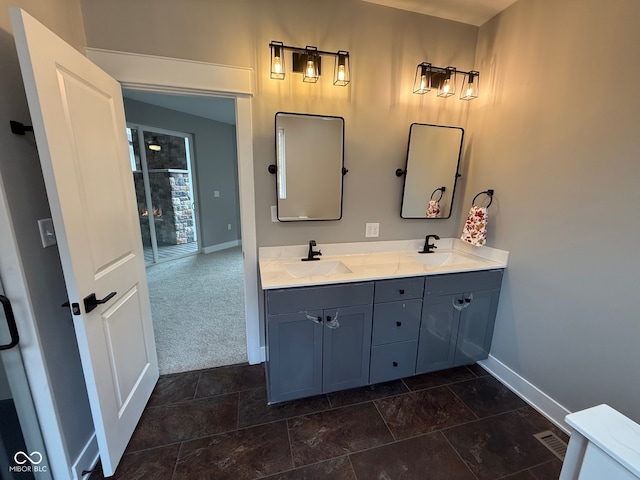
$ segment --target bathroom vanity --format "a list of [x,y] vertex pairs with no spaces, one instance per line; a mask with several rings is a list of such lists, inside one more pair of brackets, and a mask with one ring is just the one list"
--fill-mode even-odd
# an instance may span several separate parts
[[323,255],[319,261],[301,262],[306,253],[306,246],[260,248],[260,271],[266,311],[266,364],[269,402],[274,403],[387,381],[476,362],[486,358],[490,348],[503,271],[507,264],[508,252],[486,247],[477,249],[454,238],[437,241],[437,252],[419,255],[421,240],[320,245]]

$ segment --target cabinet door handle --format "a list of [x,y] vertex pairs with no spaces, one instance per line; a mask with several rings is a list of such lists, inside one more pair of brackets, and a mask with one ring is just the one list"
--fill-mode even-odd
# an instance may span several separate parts
[[393,363],[393,367],[397,367],[398,366],[398,362],[394,361]]
[[399,292],[402,296],[405,292],[405,290],[403,289],[399,289]]
[[331,316],[327,316],[326,319],[327,322],[331,322]]
[[399,328],[402,324],[402,322],[400,321],[396,321],[396,324]]
[[458,301],[457,301],[459,305],[461,305],[465,302],[464,301],[463,299],[458,299]]

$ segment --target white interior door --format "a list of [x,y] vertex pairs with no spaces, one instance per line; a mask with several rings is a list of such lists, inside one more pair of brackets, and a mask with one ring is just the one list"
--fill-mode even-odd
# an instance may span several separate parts
[[[61,259],[104,472],[107,477],[113,474],[158,378],[158,369],[133,183],[131,175],[126,128],[120,84],[22,10],[12,8],[11,19]],[[90,295],[105,302],[90,309]]]

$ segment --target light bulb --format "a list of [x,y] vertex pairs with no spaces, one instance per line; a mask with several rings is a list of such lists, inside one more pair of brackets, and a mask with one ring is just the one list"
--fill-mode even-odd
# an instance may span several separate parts
[[279,74],[283,73],[282,72],[282,66],[281,57],[279,56],[275,56],[274,59],[274,73]]
[[427,78],[426,74],[422,74],[424,75],[421,75],[420,88],[420,90],[426,90],[427,86]]
[[442,90],[444,94],[445,94],[449,93],[450,87],[450,80],[448,79],[447,78],[444,82],[444,84]]
[[467,89],[466,93],[466,97],[471,97],[473,93],[473,89],[470,85]]
[[307,62],[306,71],[307,72],[306,75],[308,77],[315,77],[315,65],[313,61],[312,60],[308,60]]
[[340,64],[338,67],[338,80],[340,81],[344,81],[345,79],[345,66],[344,64]]

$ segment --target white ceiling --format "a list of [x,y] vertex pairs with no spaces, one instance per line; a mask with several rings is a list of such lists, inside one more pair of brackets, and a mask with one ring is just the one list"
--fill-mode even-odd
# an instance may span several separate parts
[[234,125],[236,123],[235,114],[235,100],[230,98],[199,96],[179,95],[136,90],[123,89],[123,96],[138,101],[190,114],[225,123]]
[[362,0],[367,2],[442,18],[478,26],[483,24],[498,13],[505,9],[517,0]]

